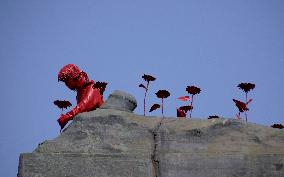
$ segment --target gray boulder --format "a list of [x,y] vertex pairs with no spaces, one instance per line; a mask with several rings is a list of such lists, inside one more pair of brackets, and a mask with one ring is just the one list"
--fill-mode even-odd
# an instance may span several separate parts
[[101,108],[91,112],[82,113],[75,117],[72,123],[55,139],[42,142],[32,153],[24,153],[20,154],[18,177],[192,177],[207,177],[211,176],[222,177],[260,177],[264,176],[273,177],[284,176],[284,131],[268,127],[231,119],[214,119],[208,120],[167,118],[163,118],[137,115],[132,113],[137,104],[134,97],[120,91],[115,91]]
[[116,90],[115,89],[114,93],[110,94],[110,95],[103,105],[99,108],[102,109],[114,109],[128,112],[132,112],[137,106],[137,102],[135,98],[131,95],[122,91]]

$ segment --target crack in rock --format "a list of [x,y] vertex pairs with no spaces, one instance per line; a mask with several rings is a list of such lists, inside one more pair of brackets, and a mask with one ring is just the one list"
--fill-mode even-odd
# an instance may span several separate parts
[[158,145],[158,135],[159,137],[158,132],[160,127],[161,127],[163,120],[163,118],[162,118],[157,125],[157,127],[156,125],[152,131],[153,138],[154,144],[153,152],[151,156],[151,158],[153,169],[153,177],[158,177],[162,176],[160,174],[160,168],[159,164],[160,162],[158,156],[158,149],[157,151]]

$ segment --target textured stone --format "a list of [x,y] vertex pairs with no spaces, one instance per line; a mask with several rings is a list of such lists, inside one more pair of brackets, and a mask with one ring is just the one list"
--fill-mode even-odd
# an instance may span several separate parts
[[58,177],[63,176],[80,176],[84,177],[91,176],[100,177],[105,176],[114,176],[121,177],[126,176],[141,177],[152,176],[152,164],[151,157],[153,150],[153,140],[152,131],[160,119],[148,118],[147,119],[141,116],[137,116],[132,113],[110,109],[99,109],[95,111],[80,114],[74,118],[73,122],[54,140],[48,140],[40,143],[33,153],[21,154],[20,161],[19,176],[23,177],[46,176]]
[[115,89],[114,93],[110,94],[110,95],[106,101],[101,107],[101,109],[113,109],[120,110],[124,111],[131,112],[137,107],[137,102],[135,98],[131,95],[122,91],[116,90]]
[[[271,177],[277,177],[284,176],[284,131],[263,126],[231,119],[214,119],[208,120],[168,118],[146,117],[133,114],[134,104],[130,106],[126,104],[137,102],[130,96],[112,96],[116,95],[128,95],[120,91],[111,95],[107,101],[103,108],[90,112],[82,113],[75,117],[72,123],[55,139],[42,142],[32,153],[24,153],[20,155],[19,169],[18,176],[23,177],[138,177],[205,177],[209,176],[224,177],[260,177],[264,176]],[[118,105],[121,98],[122,105]]]
[[142,177],[151,176],[151,163],[150,159],[139,155],[140,154],[101,154],[79,153],[33,153],[29,154],[21,154],[20,161],[23,162],[19,172],[19,176],[32,177],[99,177],[107,177],[111,176],[120,177],[125,177],[129,176],[138,177]]
[[224,177],[233,176],[237,177],[244,176],[249,177],[253,176],[258,177],[265,176],[269,177],[276,176],[284,176],[284,171],[283,167],[284,161],[284,132],[281,130],[277,130],[267,127],[249,123],[245,123],[235,120],[229,120],[229,124],[224,124],[224,119],[209,121],[211,120],[174,120],[164,119],[158,133],[158,156],[160,176],[165,177],[172,177],[176,176],[181,177],[196,176],[209,177],[213,176]]

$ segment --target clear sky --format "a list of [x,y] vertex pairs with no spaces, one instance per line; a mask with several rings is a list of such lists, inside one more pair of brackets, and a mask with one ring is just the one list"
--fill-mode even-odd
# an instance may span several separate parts
[[[250,82],[256,84],[256,88],[248,96],[253,99],[248,114],[249,122],[265,125],[270,125],[274,123],[284,123],[284,86],[283,82],[284,70],[284,0],[278,0],[162,0],[106,0],[102,1],[94,0],[75,1],[65,0],[50,0],[46,1],[34,0],[0,0],[0,49],[1,95],[0,164],[0,176],[11,177],[17,176],[18,159],[20,152],[32,152],[41,141],[55,138],[59,133],[59,127],[57,121],[61,111],[53,105],[53,101],[57,99],[69,100],[75,105],[75,93],[67,89],[64,84],[57,82],[57,74],[61,67],[72,62],[88,73],[90,78],[96,81],[105,81],[109,83],[105,93],[105,98],[116,89],[125,91],[136,97],[138,105],[134,113],[143,115],[143,90],[137,86],[144,82],[141,77],[144,73],[153,75],[158,79],[150,84],[147,109],[154,103],[161,103],[154,94],[160,89],[167,89],[172,95],[165,100],[165,115],[171,117],[176,116],[176,107],[183,105],[176,98],[187,94],[185,88],[189,85],[195,85],[202,89],[201,93],[195,97],[193,117],[205,119],[210,115],[217,115],[229,118],[235,117],[237,110],[231,98],[244,100],[244,93],[235,86],[242,82]],[[161,115],[161,110],[157,111],[146,115]]]

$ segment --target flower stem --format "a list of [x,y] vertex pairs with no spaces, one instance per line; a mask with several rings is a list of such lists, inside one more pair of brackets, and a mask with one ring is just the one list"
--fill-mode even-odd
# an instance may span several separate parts
[[240,111],[237,115],[237,119],[241,119],[240,116]]
[[144,96],[144,115],[145,117],[146,107],[146,95],[148,90],[149,82],[147,82],[147,84]]
[[190,103],[191,108],[190,113],[190,118],[191,118],[193,107],[192,108],[193,103],[193,99],[194,95],[192,93],[191,101],[191,105]]
[[[247,113],[245,109],[245,113],[246,123],[247,121]],[[246,102],[245,102],[247,105],[247,92],[245,93],[246,95]]]
[[162,99],[162,115],[164,119],[163,108],[163,97]]

